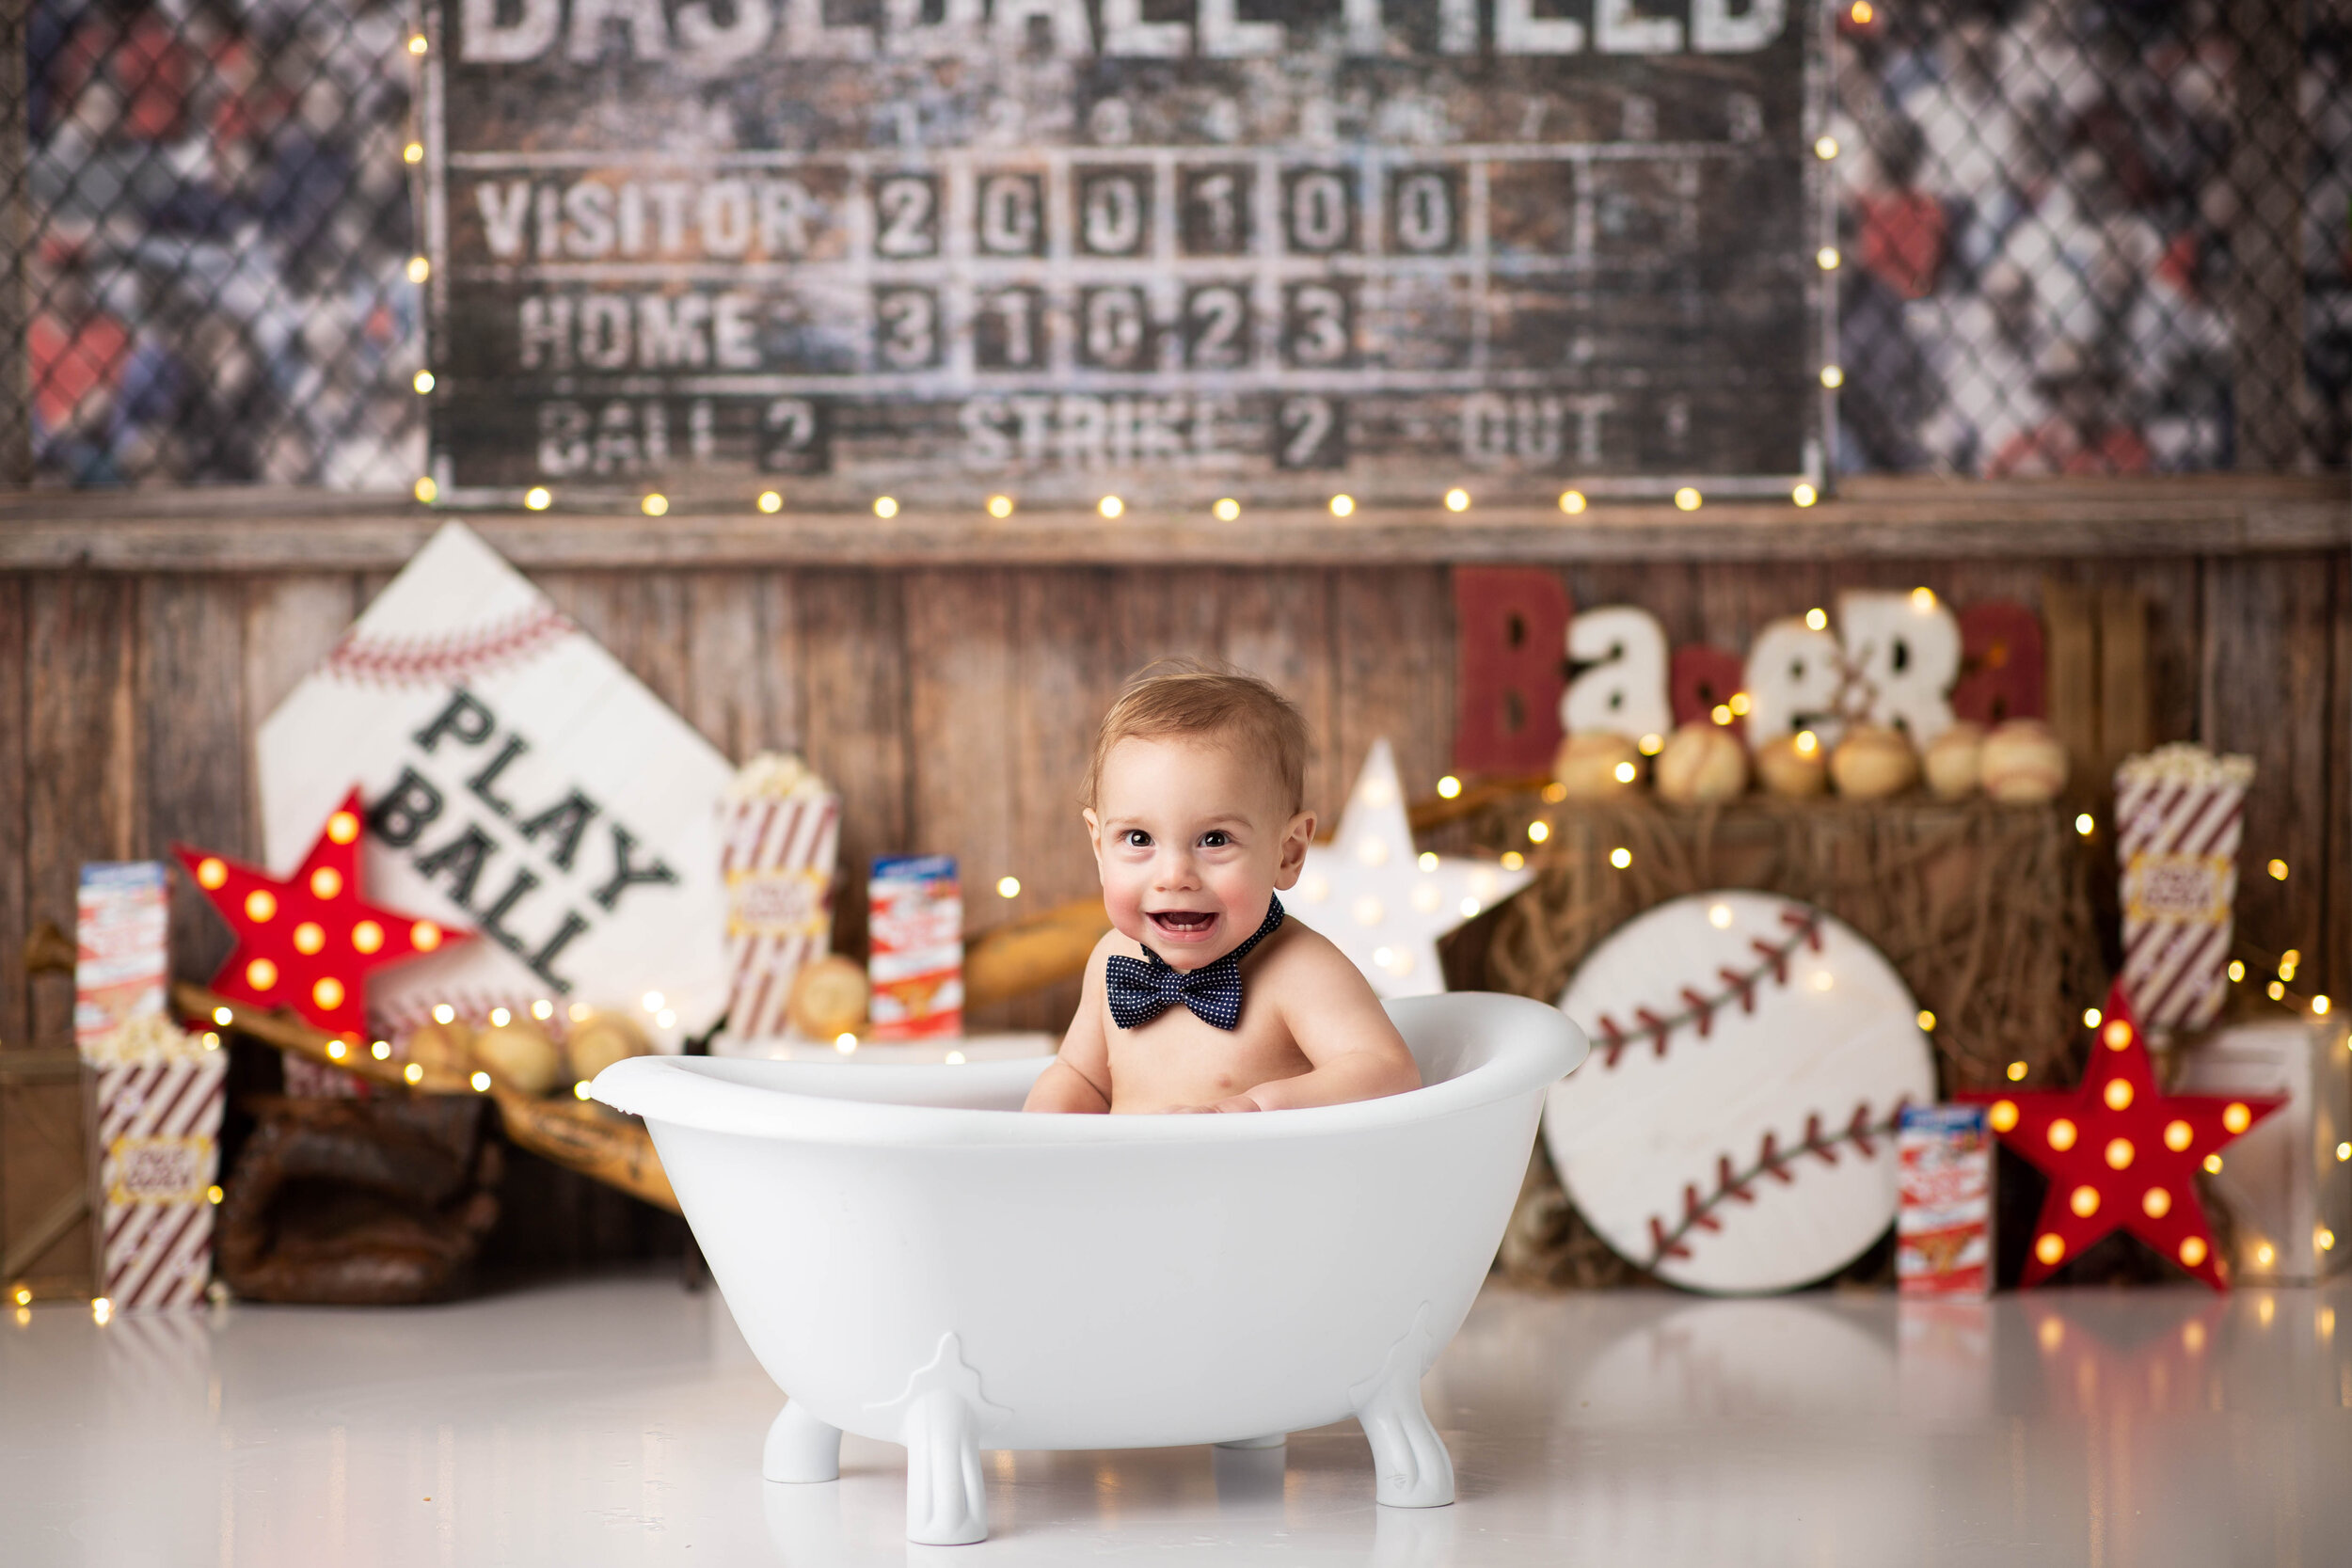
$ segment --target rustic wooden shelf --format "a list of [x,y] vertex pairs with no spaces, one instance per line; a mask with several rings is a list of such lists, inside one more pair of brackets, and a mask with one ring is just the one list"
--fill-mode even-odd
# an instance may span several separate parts
[[[538,1099],[494,1083],[485,1093],[496,1102],[509,1139],[519,1147],[674,1213],[679,1206],[643,1123],[570,1099]],[[337,1037],[284,1012],[269,1013],[222,997],[203,988],[183,982],[173,988],[174,1004],[188,1017],[214,1017],[217,1008],[229,1009],[235,1022],[228,1026],[288,1053],[355,1074],[387,1094],[469,1094],[476,1092],[466,1077],[436,1073],[412,1085],[403,1076],[404,1063],[375,1060],[364,1051],[349,1049]]]
[[850,511],[762,516],[745,497],[740,512],[718,512],[684,499],[660,519],[630,512],[486,512],[310,492],[229,490],[17,493],[0,500],[0,569],[208,572],[379,570],[400,566],[445,519],[462,517],[519,567],[555,569],[789,565],[892,566],[1182,563],[1327,565],[1617,560],[1764,561],[1851,558],[1938,559],[2236,554],[2334,548],[2352,543],[2352,487],[2343,476],[2212,476],[1984,483],[1892,477],[1847,482],[1835,499],[1804,510],[1787,502],[1715,501],[1692,514],[1664,504],[1597,501],[1575,517],[1549,509],[1364,508],[1345,520],[1316,510],[1250,511],[1233,525],[1136,502],[1116,524],[1086,512],[1022,512],[1001,523],[979,515],[908,508],[890,520]]

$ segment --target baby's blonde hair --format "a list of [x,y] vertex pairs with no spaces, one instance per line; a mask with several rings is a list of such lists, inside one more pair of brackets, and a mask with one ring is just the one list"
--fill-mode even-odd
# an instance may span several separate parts
[[1187,658],[1155,660],[1131,678],[1102,721],[1085,779],[1083,801],[1090,810],[1096,806],[1103,768],[1111,750],[1122,739],[1199,736],[1223,739],[1247,755],[1265,759],[1292,815],[1303,809],[1305,767],[1309,741],[1306,723],[1297,707],[1262,678],[1223,664]]

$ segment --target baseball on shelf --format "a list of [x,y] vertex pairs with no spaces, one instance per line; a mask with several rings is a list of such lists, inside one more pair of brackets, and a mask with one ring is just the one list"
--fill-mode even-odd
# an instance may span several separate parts
[[1821,794],[1827,784],[1826,751],[1814,732],[1804,731],[1771,738],[1756,749],[1753,761],[1759,781],[1768,793],[1783,798],[1801,799]]
[[470,1047],[473,1032],[467,1022],[458,1019],[448,1023],[426,1022],[409,1033],[405,1043],[405,1053],[408,1061],[418,1064],[430,1073],[462,1075],[471,1069]]
[[588,1082],[614,1062],[653,1053],[653,1042],[633,1018],[619,1010],[596,1011],[571,1027],[564,1041],[564,1054],[574,1082]]
[[865,967],[840,955],[827,955],[802,968],[794,978],[787,1005],[787,1015],[793,1028],[810,1040],[828,1041],[864,1028],[868,1016],[869,986]]
[[1929,789],[1939,800],[1955,800],[1972,794],[1979,785],[1985,731],[1982,726],[1968,721],[1956,721],[1929,744],[1922,759],[1922,768]]
[[494,1024],[474,1037],[470,1050],[474,1062],[501,1085],[528,1095],[547,1095],[561,1080],[564,1065],[563,1054],[543,1030],[528,1020],[518,1019],[504,1024]]
[[1987,796],[2005,803],[2040,803],[2055,800],[2062,791],[2068,779],[2069,760],[2065,746],[2049,725],[2041,720],[2016,719],[1998,725],[1985,737],[1981,754],[1980,780]]
[[1885,799],[1906,791],[1918,778],[1918,761],[1908,736],[1899,729],[1879,724],[1858,724],[1850,728],[1831,754],[1829,767],[1832,779],[1839,795],[1861,800]]
[[1675,1285],[1724,1294],[1784,1291],[1831,1275],[1866,1252],[1894,1221],[1898,1198],[1897,1120],[1901,1105],[1932,1103],[1936,1088],[1930,1042],[1919,1027],[1917,1004],[1885,958],[1849,927],[1815,908],[1767,894],[1719,890],[1662,903],[1623,926],[1588,954],[1559,1004],[1593,1038],[1591,1060],[1549,1090],[1543,1127],[1552,1163],[1576,1208],[1617,1253]]
[[1622,795],[1639,787],[1644,763],[1635,741],[1622,735],[1605,731],[1582,731],[1565,736],[1554,757],[1553,776],[1571,800],[1601,800]]
[[1655,761],[1655,784],[1661,798],[1677,803],[1694,804],[1717,802],[1737,798],[1746,790],[1748,764],[1744,749],[1727,728],[1706,721],[1695,721],[1677,727]]

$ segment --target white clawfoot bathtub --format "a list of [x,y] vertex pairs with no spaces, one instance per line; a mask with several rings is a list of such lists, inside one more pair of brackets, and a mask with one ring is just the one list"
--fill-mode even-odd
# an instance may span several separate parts
[[768,1435],[762,1474],[779,1483],[834,1481],[843,1430],[908,1448],[908,1537],[933,1545],[978,1542],[988,1533],[980,1449],[1120,1449],[1200,1443],[1279,1445],[1287,1433],[1356,1416],[1373,1449],[1379,1503],[1429,1508],[1454,1500],[1452,1461],[1421,1404],[1420,1380],[1459,1326],[1494,1256],[1524,1172],[1547,1087],[1583,1060],[1585,1039],[1558,1009],[1519,997],[1461,992],[1390,1004],[1425,1079],[1422,1089],[1379,1101],[1254,1115],[1104,1117],[1014,1114],[1046,1059],[935,1067],[644,1056],[608,1068],[591,1086],[596,1099],[644,1118],[689,1223],[754,1354],[790,1398]]

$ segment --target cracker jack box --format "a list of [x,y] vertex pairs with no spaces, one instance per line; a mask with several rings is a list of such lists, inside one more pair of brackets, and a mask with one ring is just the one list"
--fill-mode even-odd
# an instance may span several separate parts
[[961,1031],[962,983],[962,913],[957,862],[953,856],[877,857],[869,883],[869,961],[871,1037],[884,1041],[960,1035]]
[[1905,1295],[1980,1300],[1990,1293],[1992,1282],[1993,1140],[1981,1106],[1904,1107],[1897,1134],[1899,1166],[1897,1267],[1899,1292]]
[[88,863],[82,865],[77,897],[74,1033],[76,1045],[86,1051],[135,1016],[162,1015],[167,1008],[168,906],[165,866],[159,862]]
[[524,1014],[536,1003],[633,1007],[654,991],[675,1015],[656,1043],[670,1050],[712,1025],[728,1003],[724,892],[716,809],[733,773],[723,756],[464,525],[449,523],[433,537],[262,727],[257,743],[266,863],[281,875],[297,865],[326,816],[357,780],[368,803],[364,868],[371,899],[480,933],[481,939],[370,976],[371,1024],[387,1035],[406,1035],[444,1003],[475,1019],[501,1006]]

